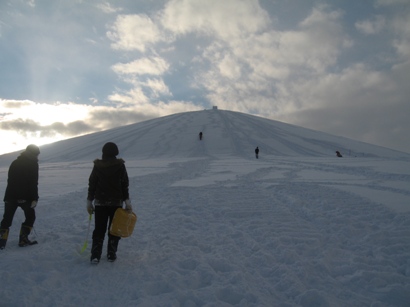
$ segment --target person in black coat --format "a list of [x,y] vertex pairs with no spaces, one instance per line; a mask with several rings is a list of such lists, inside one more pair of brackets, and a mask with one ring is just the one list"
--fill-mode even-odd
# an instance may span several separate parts
[[255,152],[256,159],[258,159],[259,149],[260,148],[256,147]]
[[19,246],[22,247],[37,243],[34,241],[30,241],[28,237],[36,220],[35,209],[39,198],[38,193],[38,185],[39,171],[38,158],[40,151],[38,147],[34,144],[27,146],[26,150],[22,152],[18,158],[12,162],[9,168],[7,185],[4,197],[5,206],[3,218],[0,225],[0,249],[4,249],[6,245],[10,228],[17,208],[19,207],[23,210],[25,217],[25,221],[21,225],[19,241]]
[[[91,259],[91,263],[99,263],[101,256],[105,234],[110,227],[116,210],[121,207],[124,201],[127,210],[132,211],[132,207],[129,197],[129,180],[124,160],[115,158],[119,153],[118,147],[115,143],[109,142],[102,147],[102,159],[96,159],[91,173],[89,179],[87,202],[87,210],[89,214],[95,213],[95,227],[92,238]],[[120,237],[111,235],[108,230],[108,236],[107,257],[109,261],[115,261],[117,257],[116,254]]]

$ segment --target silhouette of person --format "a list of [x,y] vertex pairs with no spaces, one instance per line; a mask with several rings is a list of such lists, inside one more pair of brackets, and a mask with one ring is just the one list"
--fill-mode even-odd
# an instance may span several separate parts
[[256,147],[255,152],[256,159],[258,159],[259,149],[260,148]]
[[[89,183],[87,201],[87,210],[89,214],[95,214],[95,227],[92,238],[91,256],[90,261],[93,263],[99,263],[101,256],[103,247],[103,243],[106,232],[110,228],[116,209],[121,208],[124,201],[126,210],[132,213],[132,206],[129,197],[129,180],[124,160],[117,157],[119,150],[115,143],[109,142],[102,147],[102,159],[96,159],[91,173],[89,179]],[[108,233],[107,257],[110,262],[115,261],[117,257],[116,253],[118,248],[120,237],[112,235]]]
[[31,143],[11,164],[9,168],[8,175],[7,185],[4,198],[4,215],[0,225],[0,249],[4,249],[8,238],[9,229],[12,224],[13,218],[18,207],[22,209],[25,216],[25,220],[21,225],[19,240],[18,246],[23,247],[37,243],[37,241],[31,241],[27,238],[33,227],[36,218],[35,209],[39,198],[38,191],[39,168],[38,159],[40,152],[39,147]]
[[203,133],[201,131],[199,134],[199,139],[202,140]]

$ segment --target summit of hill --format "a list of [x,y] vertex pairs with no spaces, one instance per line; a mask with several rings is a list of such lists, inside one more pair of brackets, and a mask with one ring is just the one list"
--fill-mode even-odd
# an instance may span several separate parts
[[[282,156],[295,157],[299,156],[320,157],[336,156],[335,152],[340,151],[344,157],[373,157],[396,158],[409,158],[409,154],[378,146],[277,121],[243,113],[217,109],[187,112],[175,114],[65,140],[41,146],[41,161],[48,162],[91,160],[100,157],[103,144],[110,141],[116,143],[120,150],[120,157],[127,159],[148,159],[178,157],[185,158],[205,157],[218,158],[233,156],[245,158],[254,158],[254,150],[258,145],[261,156]],[[8,162],[17,155],[15,153],[1,156],[0,161]],[[199,140],[199,132],[203,132],[203,139]]]

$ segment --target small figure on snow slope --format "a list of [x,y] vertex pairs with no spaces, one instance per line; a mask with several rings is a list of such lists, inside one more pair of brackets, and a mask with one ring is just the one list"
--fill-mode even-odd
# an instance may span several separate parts
[[202,140],[203,134],[201,131],[199,134],[199,140]]
[[93,239],[91,251],[91,262],[98,263],[101,257],[105,234],[108,229],[108,236],[107,257],[109,261],[113,261],[117,258],[116,254],[120,237],[111,235],[109,231],[115,211],[122,206],[124,201],[127,210],[132,211],[132,207],[129,197],[129,180],[124,160],[115,158],[119,153],[118,147],[115,143],[109,142],[102,147],[102,159],[95,159],[94,166],[89,178],[89,183],[87,201],[87,210],[89,214],[95,213],[95,227],[92,238]]
[[256,147],[255,152],[256,159],[258,159],[259,149],[260,148]]
[[5,205],[3,218],[0,225],[0,249],[4,249],[6,245],[10,228],[17,208],[19,207],[23,210],[25,217],[25,221],[21,225],[19,241],[19,246],[22,247],[38,243],[35,241],[31,241],[27,238],[33,227],[36,218],[35,209],[39,198],[38,193],[38,185],[39,171],[38,158],[40,151],[38,147],[32,144],[27,147],[20,155],[17,159],[12,162],[9,168],[7,186],[4,198]]

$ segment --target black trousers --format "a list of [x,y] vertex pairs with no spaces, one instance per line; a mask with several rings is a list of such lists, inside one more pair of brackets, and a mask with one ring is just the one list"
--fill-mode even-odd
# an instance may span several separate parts
[[[122,206],[99,206],[97,205],[94,212],[95,216],[95,228],[93,232],[93,237],[92,235],[93,240],[104,240],[104,238],[105,234],[110,227],[116,210]],[[110,233],[108,236],[111,237]]]
[[9,229],[9,228],[12,224],[13,219],[16,211],[18,207],[21,207],[25,215],[25,220],[22,224],[29,227],[33,227],[36,217],[34,208],[31,208],[31,203],[29,202],[19,203],[16,201],[14,202],[5,202],[4,212],[3,219],[1,222],[0,228],[3,229]]

